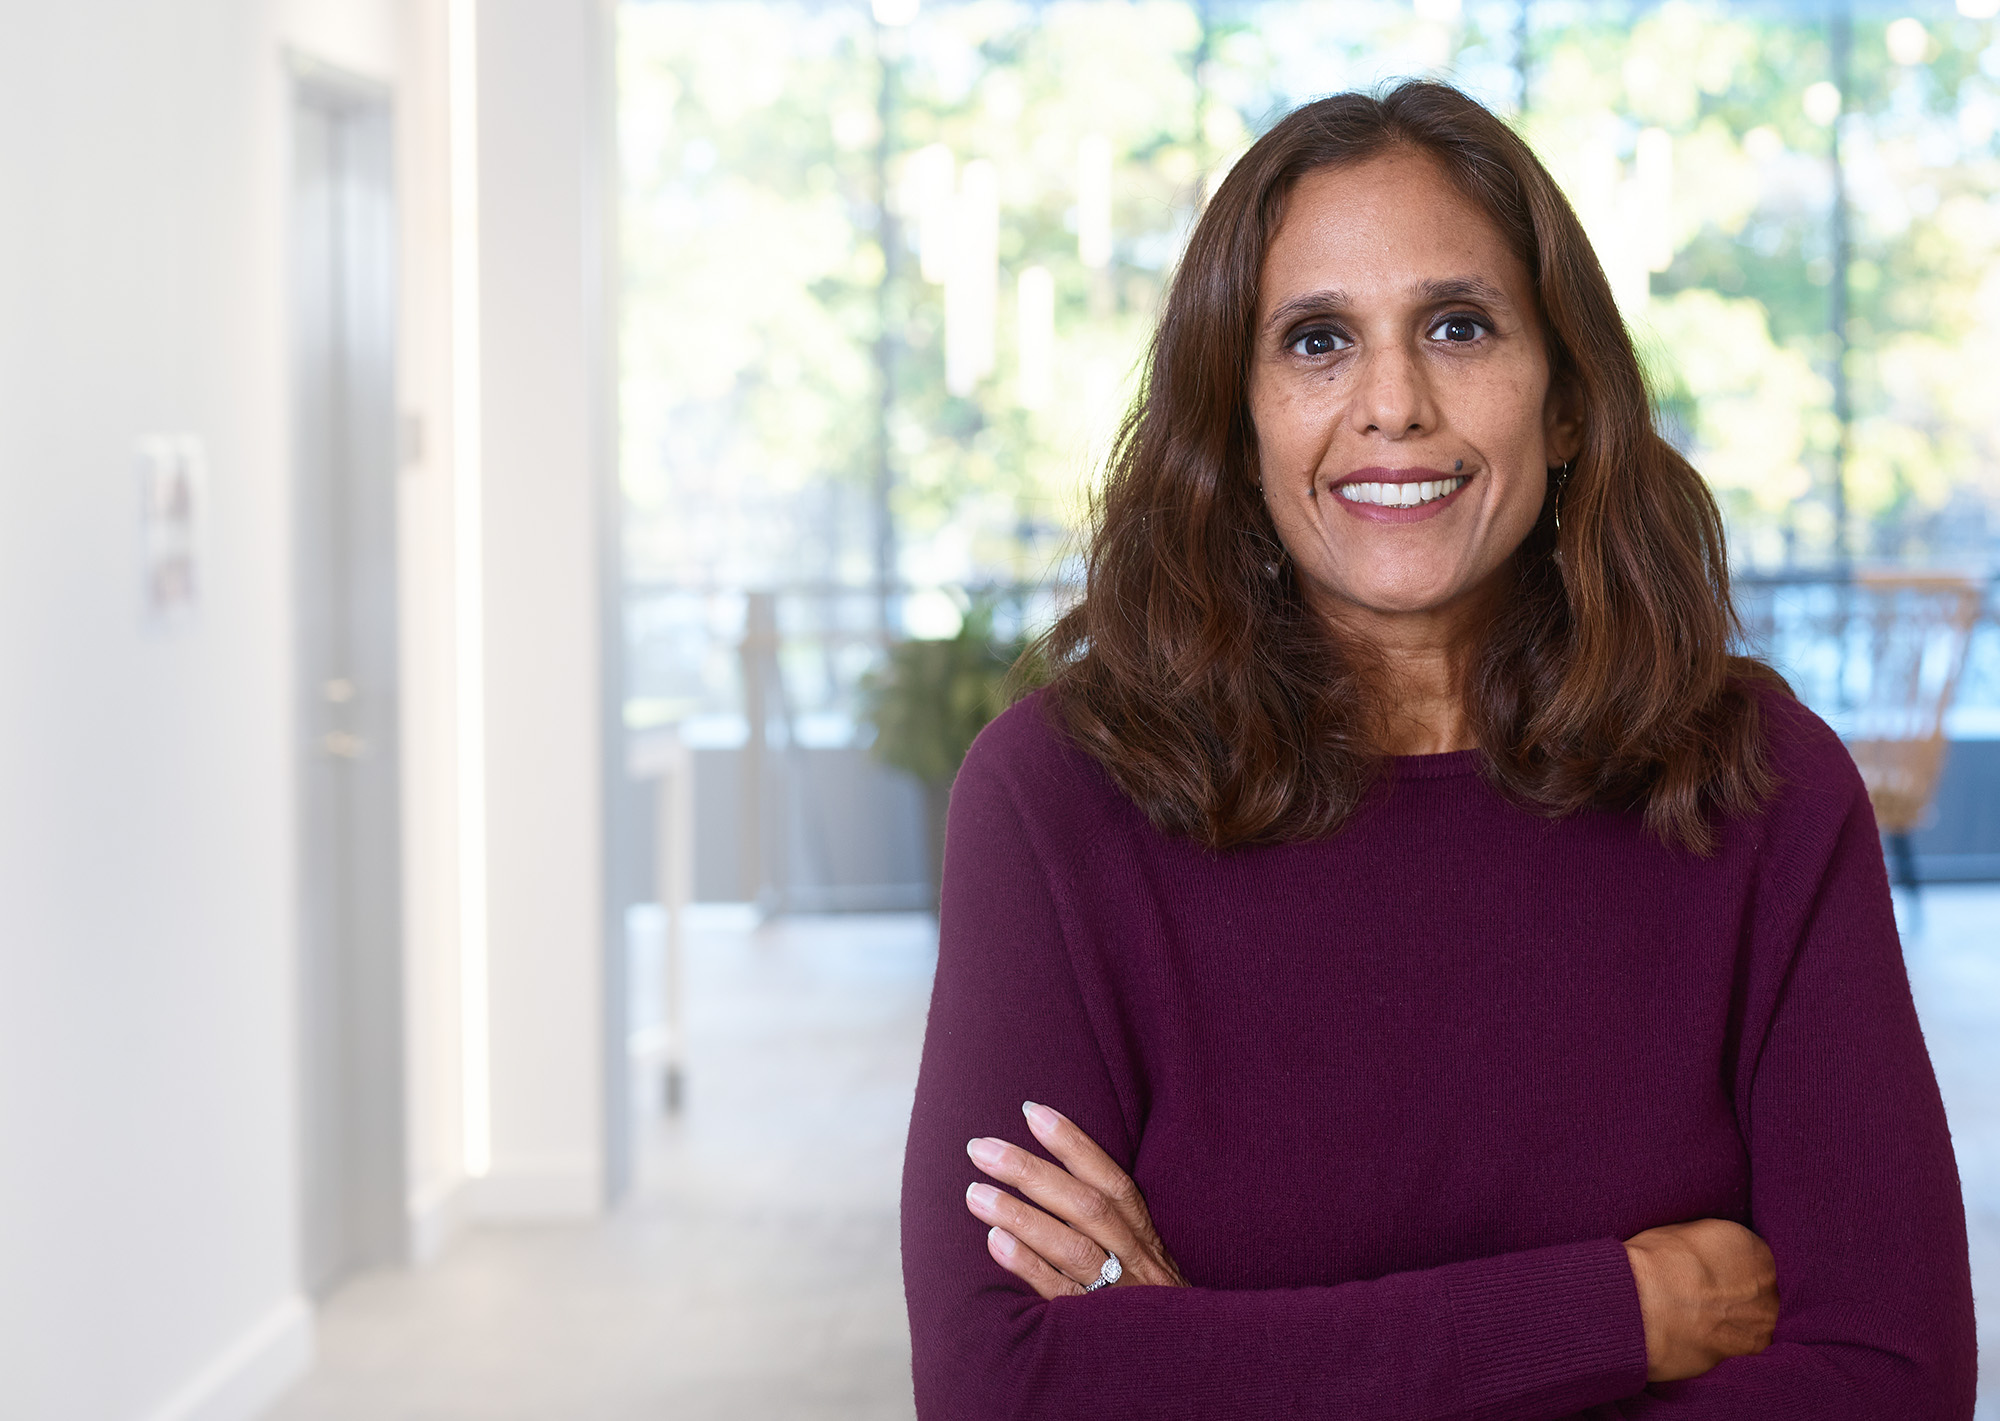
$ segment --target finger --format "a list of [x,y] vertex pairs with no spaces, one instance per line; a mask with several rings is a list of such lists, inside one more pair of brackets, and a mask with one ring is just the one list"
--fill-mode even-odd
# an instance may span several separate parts
[[1028,1119],[1028,1129],[1071,1174],[1109,1200],[1135,1238],[1149,1246],[1159,1240],[1144,1198],[1131,1176],[1066,1114],[1026,1100],[1019,1111]]
[[1023,1112],[1032,1133],[1073,1176],[1108,1199],[1134,1231],[1150,1232],[1150,1220],[1135,1182],[1095,1141],[1065,1116],[1049,1107],[1024,1101]]
[[967,1188],[967,1207],[976,1217],[1003,1230],[1030,1249],[1055,1270],[1079,1286],[1097,1281],[1107,1256],[1106,1248],[1029,1204],[989,1185],[977,1182]]
[[988,1230],[988,1253],[1008,1272],[1026,1281],[1044,1301],[1059,1296],[1081,1295],[1083,1288],[1053,1268],[1030,1248],[1001,1228],[996,1227]]
[[1081,1181],[1064,1169],[1003,1140],[984,1138],[969,1142],[968,1155],[983,1172],[1016,1188],[1033,1202],[1058,1217],[1105,1250],[1120,1252],[1121,1258],[1135,1253],[1138,1239],[1126,1217],[1101,1191]]

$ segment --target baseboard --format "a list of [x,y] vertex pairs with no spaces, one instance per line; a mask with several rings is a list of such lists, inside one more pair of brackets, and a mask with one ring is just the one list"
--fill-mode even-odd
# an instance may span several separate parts
[[294,1293],[231,1343],[161,1405],[149,1414],[146,1421],[249,1421],[258,1416],[307,1370],[313,1355],[313,1320],[310,1306],[303,1297]]
[[604,1192],[602,1174],[596,1162],[553,1161],[509,1164],[497,1162],[488,1175],[469,1182],[470,1216],[479,1220],[530,1222],[591,1218],[602,1212]]
[[425,1266],[437,1259],[463,1229],[472,1211],[471,1181],[462,1176],[427,1186],[411,1195],[407,1205],[410,1262],[416,1266]]

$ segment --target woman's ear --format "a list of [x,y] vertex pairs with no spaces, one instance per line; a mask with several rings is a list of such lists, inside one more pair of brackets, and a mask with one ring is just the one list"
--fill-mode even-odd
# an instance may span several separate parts
[[1544,417],[1544,435],[1546,452],[1551,464],[1568,464],[1580,454],[1583,440],[1582,402],[1573,385],[1566,381],[1552,384],[1545,402]]

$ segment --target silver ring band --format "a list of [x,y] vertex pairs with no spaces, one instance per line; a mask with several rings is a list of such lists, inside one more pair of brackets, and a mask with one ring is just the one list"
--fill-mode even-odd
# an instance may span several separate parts
[[1100,1270],[1098,1278],[1084,1287],[1083,1292],[1088,1293],[1116,1284],[1122,1276],[1123,1269],[1120,1261],[1116,1254],[1107,1250],[1107,1257]]

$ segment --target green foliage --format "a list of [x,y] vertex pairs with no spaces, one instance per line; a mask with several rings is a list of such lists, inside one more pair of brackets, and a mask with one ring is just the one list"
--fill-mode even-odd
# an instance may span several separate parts
[[[1719,492],[1740,563],[1818,562],[1831,555],[1834,467],[1843,436],[1834,409],[1833,131],[1806,99],[1834,76],[1824,17],[1699,0],[1671,0],[1636,15],[1588,6],[1537,38],[1535,99],[1524,127],[1577,206],[1644,352],[1666,425]],[[1994,138],[2000,119],[2000,54],[1995,25],[1927,14],[1920,62],[1894,63],[1886,33],[1894,11],[1855,19],[1846,112],[1838,122],[1851,252],[1846,294],[1851,425],[1846,434],[1846,501],[1856,520],[1852,551],[1863,557],[1978,556],[1979,505],[2000,506],[2000,434],[1989,371],[1975,355],[2000,297],[2000,171]],[[1642,148],[1671,161],[1647,183]]]
[[957,634],[944,640],[903,640],[891,646],[885,666],[864,680],[864,714],[877,731],[873,751],[877,759],[934,787],[950,784],[978,732],[1004,708],[1010,672],[1024,651],[1024,642],[995,639],[991,602],[977,601],[967,613]]
[[[919,582],[1035,579],[1081,519],[1083,496],[1126,399],[1168,276],[1204,193],[1256,132],[1301,99],[1413,73],[1439,73],[1507,112],[1525,68],[1529,107],[1515,118],[1577,205],[1648,356],[1663,413],[1723,498],[1741,560],[1823,559],[1839,430],[1833,415],[1831,149],[1835,135],[1805,97],[1832,76],[1829,34],[1821,12],[1700,0],[1537,8],[1524,66],[1516,66],[1514,6],[1438,6],[1428,19],[1404,2],[1057,0],[1044,4],[927,2],[913,26],[877,31],[864,5],[795,0],[669,0],[621,6],[626,314],[622,401],[634,568],[724,585],[872,577],[869,489],[889,484],[903,577]],[[1855,19],[1847,113],[1839,123],[1850,215],[1848,497],[1872,532],[1857,552],[1925,556],[2000,502],[2000,423],[1984,348],[2000,302],[2000,25],[1923,6],[1925,47],[1916,63],[1894,62],[1885,10]],[[943,380],[944,292],[918,270],[915,213],[898,197],[912,154],[934,143],[997,168],[1000,206],[996,369],[966,394]],[[1018,385],[1014,292],[1028,266],[1050,272],[1055,288],[1055,391],[1031,407]],[[1089,135],[1111,149],[1114,252],[1101,267],[1082,261],[1077,235],[1079,142]],[[878,238],[886,195],[890,249]]]

